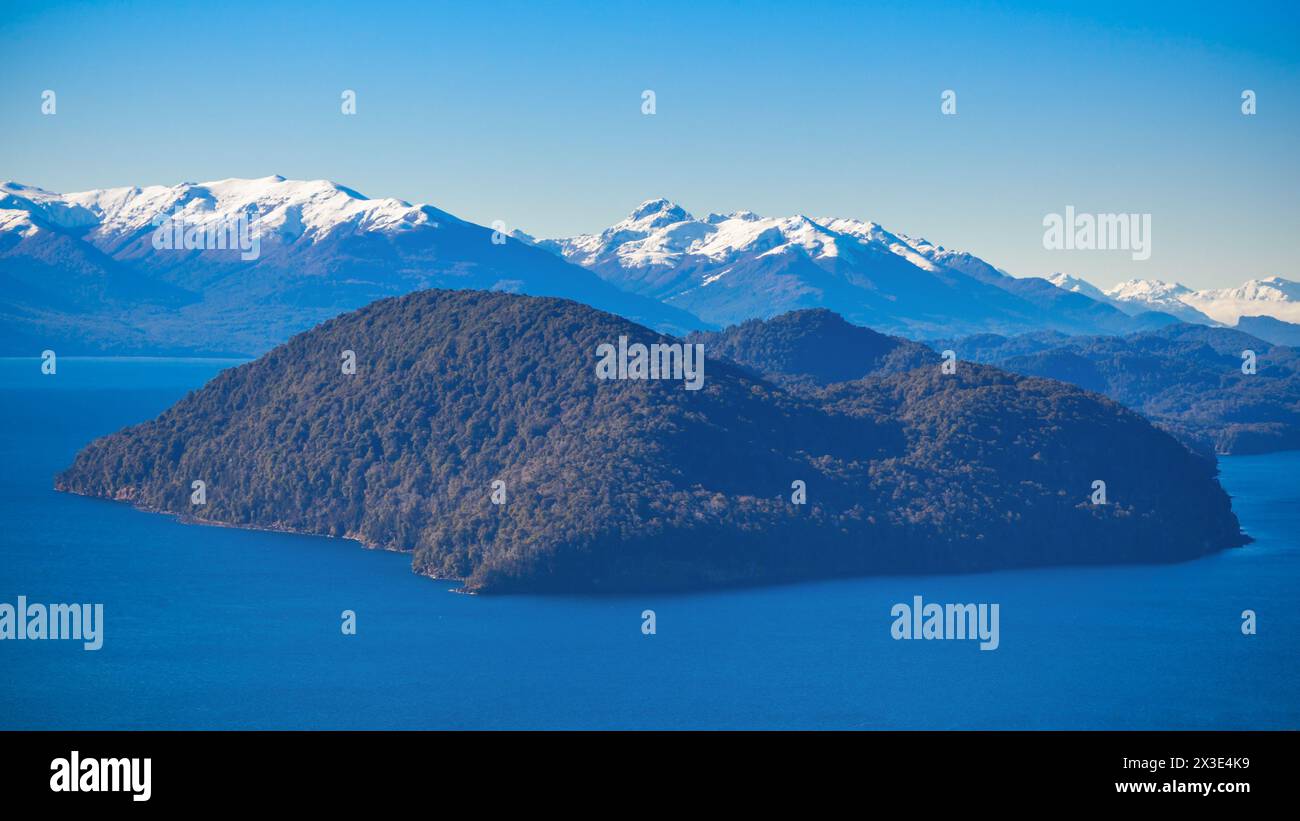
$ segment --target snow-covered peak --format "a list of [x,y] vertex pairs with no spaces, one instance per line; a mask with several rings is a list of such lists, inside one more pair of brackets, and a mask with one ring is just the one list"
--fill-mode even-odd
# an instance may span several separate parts
[[[802,215],[766,218],[751,211],[711,213],[700,221],[669,200],[657,199],[645,202],[628,217],[600,233],[540,242],[575,263],[612,275],[615,270],[630,272],[685,268],[702,271],[706,267],[724,269],[741,260],[799,253],[814,261],[838,260],[847,264],[885,260],[909,265],[928,273],[957,272],[985,281],[999,283],[1011,276],[969,253],[949,250],[925,240],[894,233],[873,222],[839,217],[812,218]],[[727,273],[709,274],[708,283]],[[656,275],[651,279],[658,283],[662,278]]]
[[435,209],[390,198],[372,200],[351,189],[326,180],[291,180],[274,175],[255,179],[231,178],[201,183],[183,183],[172,186],[120,187],[61,194],[7,182],[0,190],[0,207],[28,210],[36,219],[64,227],[91,227],[90,240],[104,246],[158,224],[159,220],[179,215],[195,223],[238,218],[247,219],[256,231],[289,239],[326,234],[345,224],[354,230],[390,232],[436,223],[441,213]]
[[1187,322],[1206,324],[1214,324],[1214,320],[1191,303],[1188,298],[1196,293],[1180,283],[1171,283],[1160,280],[1132,279],[1105,290],[1104,295],[1112,304],[1131,315],[1152,311],[1169,314]]
[[1278,276],[1249,280],[1237,288],[1223,289],[1212,289],[1198,292],[1198,298],[1204,298],[1284,302],[1300,300],[1300,283],[1288,280]]
[[1109,303],[1111,299],[1099,288],[1083,278],[1065,273],[1057,272],[1044,278],[1053,285],[1064,290],[1085,295],[1097,301]]
[[745,221],[755,221],[763,218],[751,211],[745,210],[727,213],[710,212],[703,221],[710,224],[717,224],[734,219]]
[[1131,314],[1147,311],[1158,311],[1171,314],[1185,321],[1207,324],[1233,324],[1242,316],[1268,315],[1285,321],[1300,322],[1300,283],[1276,276],[1251,280],[1235,288],[1195,290],[1176,282],[1135,279],[1121,283],[1102,292],[1083,279],[1065,274],[1055,274],[1048,278],[1056,286],[1105,300]]
[[648,220],[662,224],[693,219],[681,206],[664,198],[657,198],[644,201],[634,210],[624,222],[635,223],[642,223]]
[[912,264],[927,271],[937,271],[942,263],[938,262],[935,257],[946,252],[943,248],[930,245],[926,240],[918,240],[886,230],[877,223],[847,218],[838,218],[826,217],[817,221],[830,230],[850,236],[884,249],[905,259]]
[[612,264],[629,269],[657,266],[674,266],[691,257],[712,263],[724,262],[744,256],[757,256],[799,249],[815,257],[838,256],[837,234],[804,215],[767,219],[747,210],[727,214],[710,213],[705,219],[697,219],[680,206],[666,199],[655,199],[643,203],[627,218],[599,233],[538,243],[559,250],[562,256],[585,267]]
[[724,259],[744,253],[761,255],[798,247],[814,256],[836,256],[838,252],[835,235],[804,215],[780,218],[764,218],[747,211],[733,214],[711,226],[714,230],[690,252],[715,260]]
[[[29,215],[31,219],[64,228],[81,228],[95,224],[97,220],[93,213],[75,204],[67,202],[61,195],[40,188],[11,181],[0,183],[0,209],[21,211]],[[16,224],[12,219],[6,222],[10,227],[2,230],[15,230],[12,226]]]
[[61,195],[33,186],[27,185],[14,181],[0,182],[0,195],[20,197],[32,202],[41,203],[46,203],[57,201]]
[[1183,297],[1184,301],[1201,312],[1222,323],[1233,324],[1242,316],[1268,315],[1281,320],[1291,322],[1300,322],[1300,283],[1277,276],[1251,280],[1236,288],[1201,290]]
[[1133,300],[1155,301],[1160,300],[1176,299],[1184,295],[1192,293],[1191,289],[1179,283],[1170,283],[1158,280],[1131,279],[1103,291],[1108,296],[1122,301]]

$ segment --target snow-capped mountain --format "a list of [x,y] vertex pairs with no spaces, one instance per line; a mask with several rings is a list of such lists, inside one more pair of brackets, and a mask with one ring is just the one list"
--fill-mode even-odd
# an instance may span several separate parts
[[0,351],[20,354],[57,346],[68,352],[195,352],[256,354],[308,327],[379,298],[431,287],[499,289],[568,297],[673,333],[816,307],[830,308],[856,323],[921,338],[1044,330],[1092,334],[1127,333],[1180,319],[1208,323],[1258,314],[1300,320],[1300,285],[1275,277],[1228,290],[1199,292],[1159,282],[1129,282],[1103,293],[1078,277],[1015,277],[976,256],[851,218],[762,217],[746,210],[697,218],[670,200],[651,199],[599,234],[538,241],[517,231],[506,237],[430,206],[390,198],[372,199],[332,181],[293,181],[274,176],[165,186],[129,187],[60,194],[16,183],[0,183]]
[[643,202],[627,217],[599,233],[536,243],[626,289],[685,309],[711,322],[729,324],[802,308],[827,307],[860,324],[921,337],[988,331],[1008,333],[1049,328],[1075,333],[1103,333],[1136,330],[1135,322],[1106,302],[1061,290],[1039,278],[1016,278],[977,257],[890,231],[875,223],[843,218],[764,217],[745,211],[696,218],[679,205],[663,198]]
[[1113,304],[1131,313],[1146,311],[1158,311],[1172,315],[1183,321],[1204,324],[1215,324],[1212,319],[1198,310],[1186,301],[1185,297],[1195,292],[1179,283],[1169,283],[1159,280],[1133,280],[1126,281],[1104,291],[1105,295]]
[[276,176],[163,186],[129,187],[60,194],[16,183],[0,183],[0,348],[11,354],[60,345],[70,352],[125,351],[191,351],[255,354],[330,317],[378,299],[430,287],[500,289],[573,298],[665,330],[683,332],[704,325],[688,313],[624,291],[529,244],[505,237],[433,207],[390,198],[370,199],[349,188],[324,180],[296,181]]
[[1183,300],[1210,317],[1225,324],[1236,322],[1242,317],[1257,316],[1269,316],[1289,323],[1300,323],[1300,283],[1276,276],[1250,281],[1236,288],[1201,290],[1187,296]]
[[1268,316],[1286,322],[1300,322],[1300,284],[1277,276],[1247,282],[1237,288],[1194,290],[1178,283],[1170,283],[1159,280],[1130,280],[1103,291],[1081,278],[1064,274],[1055,274],[1048,278],[1057,287],[1086,294],[1096,299],[1103,299],[1131,314],[1136,315],[1146,311],[1160,311],[1192,323],[1234,325],[1241,317]]
[[291,181],[279,176],[258,179],[229,179],[199,184],[187,183],[171,186],[128,187],[59,194],[12,182],[0,183],[0,208],[21,210],[56,228],[88,228],[87,237],[98,245],[151,226],[153,217],[181,212],[203,223],[251,213],[265,228],[286,223],[292,215],[307,228],[320,232],[355,218],[359,224],[375,214],[374,222],[397,228],[404,221],[419,223],[428,218],[423,209],[395,199],[372,200],[328,181]]
[[1072,275],[1058,272],[1047,276],[1046,279],[1055,286],[1064,290],[1082,294],[1098,301],[1109,302],[1110,300],[1102,290],[1082,278]]

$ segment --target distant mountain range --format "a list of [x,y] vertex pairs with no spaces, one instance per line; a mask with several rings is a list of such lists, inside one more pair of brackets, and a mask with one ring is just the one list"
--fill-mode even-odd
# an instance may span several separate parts
[[543,241],[519,235],[629,291],[690,311],[708,322],[725,325],[806,308],[827,308],[858,324],[920,338],[989,331],[1016,333],[1047,328],[1070,333],[1124,333],[1174,322],[1168,315],[1133,316],[1103,300],[1062,289],[1041,278],[1016,278],[977,257],[889,231],[874,223],[842,218],[762,217],[747,211],[696,218],[674,202],[658,199],[644,202],[625,219],[598,234]]
[[1177,283],[1169,283],[1159,280],[1130,280],[1103,291],[1078,277],[1058,273],[1047,279],[1060,288],[1089,296],[1096,300],[1106,302],[1134,315],[1152,311],[1159,311],[1191,323],[1232,325],[1248,318],[1264,316],[1286,323],[1277,327],[1285,332],[1285,324],[1300,329],[1300,284],[1277,276],[1249,281],[1238,288],[1194,290]]
[[[750,363],[745,368],[707,353],[701,390],[671,379],[598,379],[599,347],[624,338],[634,344],[676,344],[648,328],[571,301],[478,291],[429,291],[378,301],[298,335],[254,362],[228,369],[156,418],[90,443],[57,480],[57,488],[184,515],[198,521],[352,537],[372,546],[410,550],[417,573],[464,580],[469,591],[588,592],[670,590],[878,573],[964,572],[1013,567],[1179,561],[1246,542],[1210,459],[1194,453],[1135,413],[1077,387],[966,362],[947,375],[920,346],[849,326],[823,311],[732,329],[711,342]],[[840,382],[841,372],[818,371],[813,382],[777,384],[758,375],[762,369],[821,364],[799,351],[834,351],[843,343],[873,375]],[[340,352],[355,348],[356,373],[341,371]],[[194,504],[194,481],[205,481],[205,504]],[[1098,479],[1107,485],[1104,505],[1093,498]]]
[[[328,318],[380,298],[432,287],[472,288],[568,297],[674,334],[705,330],[808,308],[827,308],[860,325],[920,339],[987,333],[1010,335],[1049,330],[1071,335],[1129,334],[1184,321],[1212,324],[1265,314],[1285,323],[1300,319],[1300,285],[1277,277],[1253,281],[1237,289],[1196,292],[1179,285],[1135,280],[1104,292],[1076,276],[1016,277],[977,257],[852,218],[761,217],[746,211],[696,218],[668,199],[650,200],[601,233],[540,242],[518,231],[506,236],[426,205],[369,197],[327,180],[294,181],[273,177],[57,194],[17,183],[0,183],[0,354],[30,354],[50,347],[66,353],[255,355]],[[205,232],[243,221],[260,246],[253,258],[232,249],[158,247],[157,237],[168,219]],[[1300,326],[1262,323],[1253,329],[1274,342],[1292,338]]]
[[[498,234],[429,206],[388,199],[372,200],[353,190],[327,181],[292,181],[277,177],[96,190],[63,195],[11,182],[0,184],[0,353],[33,355],[49,347],[60,353],[201,353],[255,355],[329,318],[381,298],[436,286],[491,289],[571,297],[665,330],[681,332],[702,326],[697,318],[660,302],[625,292],[548,253]],[[242,259],[240,250],[155,248],[155,235],[165,221],[206,231],[245,223],[259,243],[256,259]]]
[[1258,316],[1241,316],[1234,327],[1238,330],[1276,345],[1300,348],[1300,324],[1281,321],[1271,316],[1262,315]]
[[858,324],[918,338],[985,332],[1015,334],[1049,329],[1069,334],[1121,334],[1153,329],[1177,320],[1207,324],[1230,324],[1242,316],[1267,315],[1289,322],[1300,321],[1300,284],[1277,277],[1251,281],[1236,289],[1193,291],[1181,285],[1135,279],[1104,292],[1081,278],[1061,273],[1046,277],[1015,277],[979,257],[887,230],[875,223],[843,218],[763,217],[747,211],[696,218],[679,205],[663,198],[645,201],[626,218],[599,233],[538,241],[524,234],[519,236],[589,269],[622,288],[686,309],[711,322],[726,325],[805,308],[825,307]]

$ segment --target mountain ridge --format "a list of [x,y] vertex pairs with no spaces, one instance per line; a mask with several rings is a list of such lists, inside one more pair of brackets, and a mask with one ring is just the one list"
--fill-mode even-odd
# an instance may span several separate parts
[[559,239],[536,240],[523,233],[519,236],[594,272],[628,290],[680,306],[720,326],[773,317],[787,311],[821,307],[835,311],[855,323],[918,338],[941,336],[956,328],[969,332],[1017,332],[1047,327],[1074,333],[1128,332],[1152,325],[1152,318],[1134,319],[1108,302],[1060,289],[1039,277],[1017,278],[971,254],[889,231],[876,223],[833,217],[762,217],[748,210],[697,218],[670,199],[659,198],[642,202],[629,216],[600,232]]
[[1058,287],[1084,294],[1107,302],[1133,315],[1154,311],[1167,313],[1183,321],[1207,325],[1233,325],[1243,317],[1264,315],[1282,322],[1300,323],[1300,283],[1277,276],[1249,280],[1237,287],[1195,290],[1179,283],[1153,279],[1131,279],[1103,291],[1080,277],[1058,273],[1047,278]]
[[[0,187],[0,349],[13,353],[54,347],[62,353],[143,353],[256,354],[315,324],[378,299],[438,285],[516,291],[575,298],[680,333],[709,325],[684,311],[622,291],[542,250],[432,207],[390,198],[372,200],[347,187],[323,180],[293,181],[276,175],[250,180],[233,178],[205,183],[100,189],[64,195],[10,182]],[[159,238],[169,239],[162,226],[209,231],[241,226],[258,245],[253,259],[240,258],[242,249],[160,247]]]

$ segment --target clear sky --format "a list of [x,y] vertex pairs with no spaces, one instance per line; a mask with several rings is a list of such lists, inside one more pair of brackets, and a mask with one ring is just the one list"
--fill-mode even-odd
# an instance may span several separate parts
[[[840,4],[815,2],[475,3],[154,3],[120,2],[29,4],[0,0],[0,176],[58,191],[269,175],[332,179],[365,193],[429,203],[481,224],[498,219],[541,237],[599,231],[649,197],[668,196],[696,214],[747,209],[766,215],[852,216],[979,255],[1019,276],[1068,270],[1104,286],[1132,277],[1174,279],[1195,287],[1219,287],[1274,273],[1300,280],[1300,13],[1297,4],[1086,2]],[[1043,217],[1071,205],[1080,211],[1151,213],[1151,259],[1135,262],[1127,252],[1048,251],[1042,247]],[[946,88],[957,93],[957,116],[943,116],[939,97]],[[342,90],[357,91],[357,115],[340,114]],[[1258,114],[1241,115],[1242,89],[1256,91]],[[40,114],[44,89],[57,93],[57,115]],[[656,114],[640,113],[645,88],[656,91]]]

